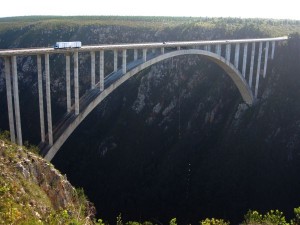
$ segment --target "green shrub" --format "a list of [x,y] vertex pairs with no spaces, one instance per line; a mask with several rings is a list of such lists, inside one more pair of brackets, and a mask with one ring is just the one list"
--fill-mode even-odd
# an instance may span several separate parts
[[288,225],[288,223],[286,221],[285,217],[281,211],[277,210],[270,210],[265,216],[264,214],[263,221],[266,224],[283,225]]
[[257,211],[253,210],[255,211],[249,210],[245,216],[244,217],[245,220],[244,220],[243,224],[261,224],[263,220],[263,216]]
[[223,219],[219,219],[211,218],[212,219],[207,218],[204,220],[200,221],[200,225],[227,225],[231,224],[229,222],[225,222]]
[[174,218],[170,220],[169,225],[177,225],[177,221],[176,220],[178,219]]
[[294,210],[295,218],[291,220],[291,225],[300,225],[300,207],[296,208],[294,208]]

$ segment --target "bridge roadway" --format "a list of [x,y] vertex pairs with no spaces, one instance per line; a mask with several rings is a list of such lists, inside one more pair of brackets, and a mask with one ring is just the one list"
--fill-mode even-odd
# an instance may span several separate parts
[[41,48],[12,49],[8,50],[0,50],[0,57],[10,56],[27,55],[35,55],[63,53],[76,51],[81,52],[88,52],[102,50],[113,50],[136,49],[146,49],[176,47],[180,46],[180,47],[203,46],[207,45],[230,44],[253,43],[271,41],[279,41],[288,39],[287,35],[282,37],[269,38],[247,39],[220,40],[210,40],[175,42],[164,42],[142,43],[124,44],[102,45],[92,45],[82,46],[81,48],[67,49],[54,49],[53,47]]

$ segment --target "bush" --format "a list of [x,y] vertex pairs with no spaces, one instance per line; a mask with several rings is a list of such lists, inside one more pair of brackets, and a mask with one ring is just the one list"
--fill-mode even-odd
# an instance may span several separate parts
[[228,225],[231,223],[227,222],[226,222],[222,219],[217,219],[213,218],[211,219],[207,218],[204,220],[200,221],[200,225]]
[[242,224],[247,225],[287,225],[290,223],[287,223],[285,217],[281,211],[277,210],[271,210],[264,215],[261,214],[257,211],[255,211],[249,210],[245,216],[244,217],[245,219]]
[[288,225],[288,223],[286,221],[285,217],[281,211],[277,210],[270,210],[265,216],[264,214],[263,221],[265,224]]
[[244,220],[243,224],[261,224],[263,220],[263,216],[260,214],[258,213],[260,212],[253,210],[255,211],[249,210],[245,216],[244,217],[245,220]]

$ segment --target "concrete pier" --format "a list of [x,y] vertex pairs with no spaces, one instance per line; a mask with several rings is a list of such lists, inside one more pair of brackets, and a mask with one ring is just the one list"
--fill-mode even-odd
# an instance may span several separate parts
[[265,79],[267,68],[268,58],[269,46],[269,42],[266,42],[265,52],[264,65],[263,76]]
[[118,51],[116,50],[112,51],[114,52],[114,72],[116,72],[118,68]]
[[51,146],[53,145],[53,141],[52,124],[52,119],[51,102],[51,97],[50,80],[50,75],[49,58],[49,54],[45,54],[45,67],[46,85],[46,95],[47,113],[48,130],[48,134],[49,144]]
[[99,81],[100,87],[100,91],[103,91],[104,89],[104,51],[102,50],[100,51],[99,64],[99,71],[100,77]]
[[211,45],[208,45],[207,47],[207,51],[211,52]]
[[226,57],[225,58],[228,64],[230,63],[231,51],[231,44],[226,44]]
[[9,57],[5,57],[5,73],[6,85],[7,97],[8,115],[9,122],[10,134],[11,142],[16,143],[15,133],[14,118],[13,105],[12,100],[12,96],[11,77],[11,69],[10,61]]
[[235,53],[234,64],[237,69],[238,69],[239,65],[239,59],[240,45],[238,42],[235,47]]
[[13,84],[14,103],[15,114],[16,124],[17,142],[18,145],[22,145],[22,137],[21,120],[20,116],[19,97],[18,85],[17,66],[17,61],[16,56],[12,56],[12,66]]
[[70,72],[70,54],[66,54],[66,89],[67,105],[67,111],[68,113],[71,112],[71,89]]
[[134,49],[134,61],[138,59],[138,49]]
[[79,113],[79,82],[78,65],[78,53],[76,50],[74,53],[74,88],[75,96],[74,94],[75,98],[75,115],[78,115]]
[[94,89],[95,87],[95,53],[93,50],[91,53],[90,51],[91,57],[91,89]]
[[127,52],[125,48],[122,52],[122,73],[125,74],[127,70],[126,65]]
[[275,41],[272,41],[272,46],[271,59],[274,59],[275,47]]
[[41,142],[45,142],[45,136],[44,113],[43,93],[43,89],[42,68],[42,62],[41,55],[37,55],[37,59],[38,77],[38,85],[39,101],[39,105],[40,123],[41,141]]
[[253,41],[252,46],[251,56],[250,69],[249,80],[249,84],[250,88],[252,87],[253,71],[254,67],[254,63],[255,49],[255,44]]
[[164,54],[165,50],[162,46],[161,50],[161,54]]
[[244,46],[243,55],[243,59],[242,74],[245,79],[246,72],[247,60],[248,47],[248,43],[245,43]]
[[216,45],[215,53],[220,56],[221,56],[221,45],[219,44]]
[[147,49],[143,49],[143,62],[146,62],[147,60]]
[[261,57],[262,53],[262,42],[260,42],[259,45],[259,52],[258,56],[257,69],[256,78],[255,93],[255,98],[257,98],[258,93],[258,89],[260,74]]

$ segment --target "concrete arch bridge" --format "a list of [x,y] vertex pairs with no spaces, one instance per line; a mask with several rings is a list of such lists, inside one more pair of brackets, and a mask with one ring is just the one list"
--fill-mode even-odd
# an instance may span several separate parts
[[[268,60],[274,58],[274,54],[276,43],[285,41],[287,37],[272,38],[196,41],[149,43],[83,46],[80,48],[58,49],[48,48],[37,48],[4,50],[0,51],[0,57],[4,59],[4,68],[6,84],[9,127],[12,141],[22,146],[22,134],[20,114],[18,83],[17,57],[20,56],[32,55],[37,57],[38,93],[39,93],[40,131],[41,140],[40,147],[45,159],[51,160],[63,144],[76,128],[95,107],[103,101],[106,97],[127,80],[146,68],[161,61],[178,56],[187,55],[199,55],[215,63],[221,67],[232,80],[238,89],[243,99],[248,105],[252,105],[257,97],[260,77],[266,77]],[[66,73],[66,97],[67,101],[66,112],[59,122],[52,125],[50,77],[49,54],[61,54],[65,55]],[[90,52],[91,72],[91,85],[89,90],[83,95],[79,97],[79,65],[78,54]],[[103,54],[107,51],[112,51],[114,70],[105,76],[104,72],[105,59]],[[71,57],[73,61],[74,87],[74,103],[72,106],[71,97]],[[99,71],[99,82],[96,84],[96,55],[99,60],[97,64]],[[122,59],[121,66],[118,68],[118,54],[122,51]],[[43,71],[46,77],[45,82],[45,90],[43,90]],[[46,95],[46,114],[44,111],[44,95]],[[134,60],[128,62],[129,57]],[[47,126],[44,125],[46,120]]]

